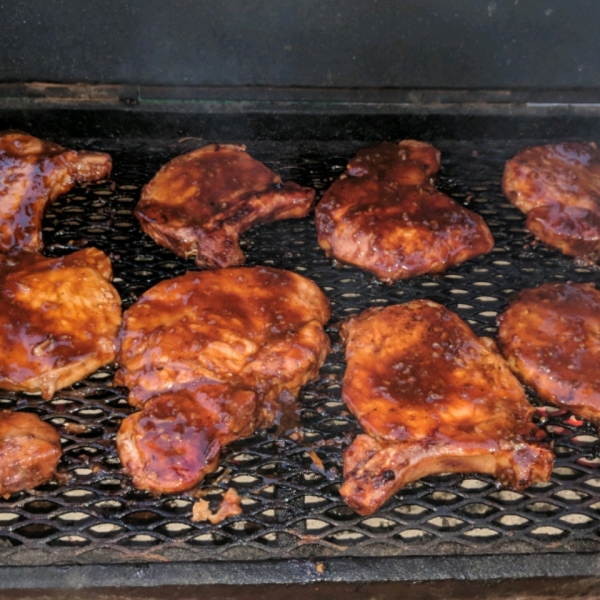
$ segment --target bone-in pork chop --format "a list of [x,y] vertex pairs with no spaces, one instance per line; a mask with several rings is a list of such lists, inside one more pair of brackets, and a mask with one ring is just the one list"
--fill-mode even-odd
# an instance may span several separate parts
[[596,290],[593,284],[559,283],[548,283],[536,288],[522,291],[499,318],[498,340],[500,348],[511,368],[521,380],[534,389],[541,398],[553,404],[568,409],[600,426],[600,292]]
[[440,169],[440,154],[432,145],[407,139],[398,144],[386,142],[377,147],[360,150],[349,163],[345,172],[326,192],[316,208],[316,222],[319,243],[326,253],[345,263],[357,266],[373,273],[387,283],[427,273],[436,273],[490,251],[495,243],[488,228],[480,216],[468,210],[430,184],[431,177]]
[[14,252],[20,249],[39,250],[43,247],[41,227],[43,215],[47,205],[69,191],[77,184],[92,182],[108,177],[113,166],[109,154],[95,152],[68,150],[56,144],[39,139],[21,132],[0,132],[0,252]]
[[546,481],[550,477],[553,460],[552,453],[541,441],[545,434],[530,421],[534,410],[527,400],[525,393],[490,339],[477,337],[459,317],[444,307],[428,300],[417,300],[403,305],[369,309],[345,323],[341,332],[346,344],[347,367],[342,388],[343,398],[366,432],[358,436],[344,454],[344,482],[340,491],[345,501],[360,514],[370,514],[405,485],[424,476],[448,472],[475,472],[493,474],[505,485],[521,489],[536,481]]
[[300,186],[292,182],[282,182],[280,177],[245,152],[245,145],[209,145],[178,157],[163,166],[151,182],[145,186],[135,213],[144,231],[158,243],[182,257],[195,259],[198,266],[204,268],[228,267],[244,264],[245,258],[239,244],[239,236],[254,225],[285,219],[306,217],[315,198],[315,189]]
[[[154,426],[171,427],[172,420],[182,419],[181,431],[194,431],[187,439],[195,439],[200,456],[195,455],[185,476],[147,476],[142,473],[143,458],[132,460],[122,453],[121,457],[138,486],[165,492],[190,488],[215,466],[219,448],[233,439],[248,435],[258,427],[271,425],[283,403],[298,394],[301,386],[316,377],[331,345],[322,327],[330,317],[329,301],[313,282],[295,273],[263,267],[194,272],[160,283],[147,292],[125,313],[118,356],[120,367],[114,381],[129,388],[129,402],[136,406],[143,405],[142,412],[126,419],[119,433],[119,448],[125,448],[125,440],[154,438]],[[162,470],[171,469],[168,454],[184,454],[185,443],[172,435],[163,439],[155,454]],[[177,401],[182,398],[182,414],[177,417]],[[137,454],[151,454],[142,449]]]
[[3,411],[0,415],[0,495],[10,494],[21,490],[35,487],[51,479],[61,456],[60,436],[54,428],[40,419],[37,415],[28,413]]
[[115,359],[117,336],[121,322],[121,308],[119,295],[110,282],[112,270],[109,258],[98,249],[88,248],[60,258],[46,258],[37,253],[25,252],[14,255],[0,255],[0,388],[33,392],[40,391],[47,400],[58,390],[74,383]]
[[502,184],[503,192],[509,200],[527,215],[526,225],[537,238],[550,246],[556,247],[566,254],[576,256],[600,252],[600,152],[595,143],[566,142],[562,143],[526,148],[506,163]]

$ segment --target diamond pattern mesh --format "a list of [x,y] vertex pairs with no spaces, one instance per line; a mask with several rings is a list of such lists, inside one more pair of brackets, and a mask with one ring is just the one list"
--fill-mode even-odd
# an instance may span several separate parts
[[[494,335],[496,318],[515,291],[550,280],[600,281],[599,272],[536,243],[524,229],[524,216],[501,197],[500,182],[504,161],[527,143],[437,141],[444,166],[437,186],[484,216],[497,242],[493,252],[438,276],[425,276],[388,286],[356,268],[334,266],[318,247],[312,218],[263,226],[248,233],[243,242],[249,265],[264,264],[295,271],[314,279],[332,299],[334,348],[318,380],[305,388],[300,397],[298,431],[290,437],[269,430],[228,446],[216,472],[205,479],[199,493],[216,506],[224,490],[233,485],[242,497],[243,514],[215,525],[190,521],[194,493],[157,497],[134,489],[129,478],[122,473],[113,441],[121,419],[132,411],[126,402],[126,390],[112,387],[112,367],[103,369],[46,402],[32,394],[0,392],[0,408],[35,412],[60,430],[64,451],[56,481],[0,500],[0,565],[17,565],[182,560],[245,560],[267,558],[598,551],[599,547],[600,485],[598,438],[593,427],[566,412],[532,401],[538,406],[537,419],[552,439],[557,459],[551,482],[517,492],[501,489],[491,477],[475,475],[434,476],[408,486],[372,517],[360,517],[343,504],[338,493],[342,470],[341,453],[360,428],[339,397],[344,368],[343,353],[337,342],[334,323],[366,308],[425,298],[441,302],[467,320],[479,335]],[[113,152],[115,167],[112,182],[76,189],[51,207],[43,226],[48,255],[60,255],[91,244],[109,253],[114,263],[115,283],[127,308],[146,289],[163,279],[179,275],[194,266],[164,250],[142,234],[132,213],[142,185],[171,157],[202,144],[196,140],[137,144],[98,140],[62,140],[72,147],[88,146]],[[365,143],[249,142],[249,151],[286,178],[324,190],[344,168],[346,159]],[[324,465],[317,465],[309,453],[313,449]]]

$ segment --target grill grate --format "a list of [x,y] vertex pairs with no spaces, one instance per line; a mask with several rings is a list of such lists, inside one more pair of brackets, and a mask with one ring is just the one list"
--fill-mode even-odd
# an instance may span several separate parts
[[[537,418],[552,439],[557,458],[552,481],[518,492],[500,489],[492,478],[476,475],[435,476],[408,486],[372,517],[359,517],[343,504],[337,491],[341,478],[341,452],[357,432],[357,423],[339,398],[344,366],[342,349],[336,344],[318,381],[306,387],[301,396],[300,435],[292,439],[264,431],[227,447],[217,472],[208,476],[200,488],[214,504],[226,488],[234,485],[242,498],[243,514],[215,525],[190,521],[194,494],[157,497],[133,489],[129,478],[122,474],[113,441],[121,419],[132,411],[126,403],[126,390],[111,387],[113,369],[106,368],[45,402],[33,394],[0,392],[0,408],[37,412],[61,431],[64,451],[57,481],[0,500],[0,565],[39,565],[200,560],[242,560],[291,557],[437,555],[599,551],[598,522],[600,510],[599,440],[593,427],[556,408],[539,405]],[[496,317],[514,291],[552,280],[600,281],[600,273],[541,245],[536,246],[524,228],[524,216],[502,198],[499,185],[504,161],[527,143],[506,141],[439,142],[444,168],[437,186],[484,216],[497,242],[494,251],[439,276],[425,276],[388,286],[353,267],[334,268],[317,246],[313,219],[281,222],[251,231],[243,239],[249,265],[264,264],[295,271],[315,280],[332,299],[333,323],[366,308],[428,297],[442,303],[466,319],[479,335],[494,335]],[[142,234],[132,213],[142,185],[171,157],[198,146],[199,142],[139,144],[99,140],[62,140],[72,147],[88,146],[113,152],[115,167],[113,182],[76,189],[56,203],[46,217],[44,232],[48,255],[66,254],[83,245],[94,245],[112,255],[116,284],[127,308],[141,293],[162,279],[181,274],[193,264],[177,258]],[[323,190],[342,171],[349,156],[366,143],[348,142],[248,142],[249,151],[286,178]],[[307,451],[315,449],[326,470],[320,472]],[[335,343],[335,326],[329,329]]]

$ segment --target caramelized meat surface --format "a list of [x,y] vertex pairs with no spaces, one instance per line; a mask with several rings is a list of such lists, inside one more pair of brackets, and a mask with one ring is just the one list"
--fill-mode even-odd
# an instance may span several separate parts
[[44,422],[36,415],[28,413],[3,411],[0,415],[0,495],[9,494],[37,486],[51,479],[62,453],[59,434],[52,426]]
[[560,283],[548,283],[536,288],[522,291],[499,319],[498,339],[500,348],[512,370],[543,399],[553,404],[568,409],[600,426],[600,379],[598,375],[600,363],[600,294],[592,284]]
[[430,179],[440,168],[440,153],[428,144],[410,140],[406,140],[397,144],[385,142],[375,148],[363,149],[349,162],[345,173],[329,188],[316,208],[316,222],[319,244],[329,256],[372,272],[381,280],[390,282],[427,273],[442,272],[451,266],[492,250],[494,243],[491,233],[481,217],[463,207],[431,185]]
[[216,468],[221,448],[232,440],[250,435],[254,430],[256,405],[256,394],[248,390],[234,389],[229,384],[204,383],[174,392],[167,392],[154,397],[145,404],[142,410],[124,419],[117,437],[117,446],[122,464],[127,472],[132,475],[134,486],[156,492],[173,493],[187,490],[198,484],[206,474]]
[[189,272],[182,276],[161,282],[144,294],[125,314],[121,332],[116,381],[130,389],[129,402],[137,406],[156,394],[183,388],[198,381],[236,382],[248,389],[257,390],[263,402],[276,397],[285,390],[295,396],[301,386],[316,375],[329,349],[329,341],[322,328],[330,316],[329,301],[313,282],[295,273],[264,267],[243,267],[201,272]]
[[239,246],[239,236],[254,225],[285,219],[305,217],[308,213],[315,198],[315,190],[290,182],[282,183],[281,178],[261,163],[255,160],[245,152],[245,146],[227,145],[210,145],[175,158],[163,167],[144,189],[135,213],[144,231],[159,244],[186,258],[194,257],[198,266],[204,268],[228,267],[244,264],[245,256]]
[[98,249],[88,248],[61,258],[46,258],[36,253],[24,252],[14,255],[0,255],[0,388],[33,392],[40,391],[47,400],[58,390],[68,386],[115,360],[116,341],[121,321],[120,297],[111,284],[112,270],[109,258]]
[[502,184],[504,193],[509,200],[527,215],[527,226],[537,238],[550,246],[556,247],[566,254],[576,256],[597,253],[600,249],[600,152],[594,143],[565,142],[564,143],[526,148],[506,163]]
[[9,253],[20,249],[39,250],[43,247],[41,228],[43,215],[47,205],[69,191],[77,184],[96,181],[108,177],[111,171],[112,165],[110,156],[104,153],[68,150],[56,144],[38,139],[32,136],[18,132],[0,132],[0,252]]
[[447,472],[479,472],[494,475],[504,484],[520,489],[536,481],[546,481],[550,477],[553,460],[551,452],[541,441],[545,434],[530,421],[534,410],[527,400],[523,390],[490,339],[477,337],[459,317],[444,307],[428,300],[418,300],[403,305],[369,309],[348,321],[341,330],[346,343],[347,368],[343,383],[342,395],[349,408],[358,418],[367,435],[358,436],[344,454],[344,483],[340,491],[345,501],[360,514],[370,514],[406,484],[425,476]]
[[[189,426],[203,432],[193,439],[205,441],[192,442],[195,465],[185,477],[175,472],[169,477],[157,478],[150,489],[169,492],[175,489],[168,481],[182,479],[177,490],[190,488],[215,466],[220,447],[233,439],[250,435],[257,427],[270,425],[289,397],[297,395],[301,386],[316,376],[329,350],[329,341],[323,329],[330,315],[328,300],[314,283],[294,273],[263,267],[194,272],[160,283],[147,292],[126,312],[120,338],[119,365],[114,381],[130,388],[129,401],[132,405],[144,405],[142,412],[129,418],[130,425],[119,432],[119,438],[146,437],[158,425],[153,406],[163,407],[168,405],[175,416],[178,398],[188,398],[185,420],[202,424]],[[165,435],[165,445],[157,446],[154,461],[171,469],[169,455],[184,453],[176,448],[187,445]],[[134,472],[143,461],[125,461],[139,486],[147,475]],[[190,403],[195,397],[197,405],[193,410]],[[208,390],[218,391],[218,400]],[[127,428],[134,426],[136,433],[130,433]],[[206,408],[209,395],[211,409]],[[197,457],[198,448],[204,448]]]

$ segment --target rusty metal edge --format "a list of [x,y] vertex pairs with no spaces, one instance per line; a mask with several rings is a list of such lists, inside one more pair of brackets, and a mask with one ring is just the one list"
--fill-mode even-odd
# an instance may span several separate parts
[[532,554],[517,556],[506,555],[480,556],[377,558],[340,558],[315,561],[305,560],[229,562],[225,564],[212,562],[196,562],[163,564],[54,566],[50,567],[0,567],[0,590],[53,589],[88,589],[106,587],[139,588],[173,585],[238,585],[303,584],[323,582],[366,583],[383,582],[471,581],[512,580],[537,578],[558,580],[568,577],[600,577],[600,554],[560,554],[548,555]]
[[386,112],[498,114],[598,114],[600,110],[600,90],[591,89],[553,90],[519,89],[478,89],[474,90],[446,89],[279,87],[259,86],[223,87],[193,86],[150,86],[103,84],[65,84],[49,82],[31,82],[27,83],[0,83],[0,109],[46,109],[50,108],[79,109],[107,108],[145,112],[177,111],[184,112],[239,112],[258,111],[281,112],[342,113],[353,112],[367,114]]

